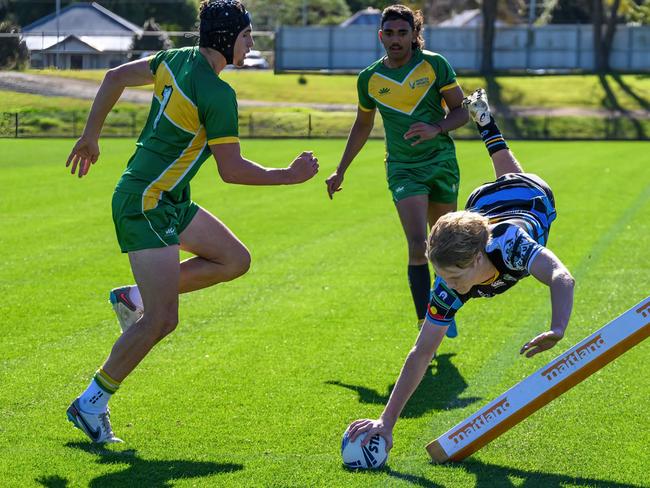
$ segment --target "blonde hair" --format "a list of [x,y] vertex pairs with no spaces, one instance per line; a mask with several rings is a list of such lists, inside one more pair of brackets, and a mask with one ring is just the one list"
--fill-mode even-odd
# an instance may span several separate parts
[[458,211],[442,215],[433,227],[429,236],[427,254],[429,259],[435,267],[445,267],[455,266],[462,268],[468,267],[479,253],[484,251],[489,239],[488,219],[478,213],[466,211]]

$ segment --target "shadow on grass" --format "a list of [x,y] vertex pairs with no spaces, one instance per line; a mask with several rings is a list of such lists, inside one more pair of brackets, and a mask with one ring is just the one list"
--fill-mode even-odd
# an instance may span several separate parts
[[[138,486],[167,488],[172,486],[172,481],[178,479],[197,478],[238,471],[244,468],[243,464],[225,463],[201,462],[181,460],[145,460],[140,458],[135,450],[116,451],[88,442],[66,443],[67,447],[82,450],[91,454],[99,456],[98,464],[111,465],[128,465],[124,470],[101,475],[91,480],[88,486],[93,487],[111,487]],[[68,480],[59,476],[49,476],[35,479],[38,483],[49,488],[64,488],[68,486]]]
[[[497,115],[495,117],[500,128],[507,138],[519,139],[528,137],[526,119],[521,117],[515,117],[511,109],[509,104],[505,102],[502,93],[503,90],[496,77],[492,75],[485,76],[486,84],[486,89],[490,106],[494,108]],[[516,94],[511,93],[509,97],[513,102],[513,106],[522,100],[520,95],[513,99]]]
[[[435,358],[436,374],[432,372],[433,366],[429,366],[420,384],[408,402],[401,416],[403,418],[418,418],[430,411],[463,408],[481,399],[480,397],[458,398],[467,389],[468,385],[451,359],[456,354],[443,354]],[[343,387],[356,392],[359,396],[360,404],[376,404],[383,405],[387,402],[391,392],[395,385],[390,386],[386,394],[382,394],[372,389],[361,386],[348,384],[338,381],[326,381],[327,384]]]
[[636,93],[623,79],[619,73],[612,73],[611,76],[616,81],[623,91],[636,101],[644,110],[649,111],[650,109],[650,100],[647,99]]
[[70,485],[68,480],[57,475],[52,476],[43,476],[35,479],[36,482],[41,485],[48,488],[66,488]]
[[451,467],[461,469],[476,476],[476,488],[483,488],[505,486],[513,486],[512,477],[522,480],[521,486],[528,488],[559,488],[570,485],[588,486],[592,488],[642,488],[641,485],[634,485],[605,480],[567,475],[556,473],[549,473],[533,471],[529,471],[484,463],[479,461],[470,459],[461,463],[450,464]]
[[[452,469],[462,470],[475,476],[475,488],[494,488],[520,486],[528,488],[561,488],[574,485],[585,486],[592,488],[642,488],[642,485],[634,485],[605,480],[567,475],[556,473],[550,473],[530,471],[483,463],[475,460],[470,460],[460,463],[453,463],[446,465]],[[394,478],[410,483],[414,486],[428,488],[439,488],[443,486],[422,476],[412,475],[395,471],[387,467],[383,472]],[[513,478],[519,481],[513,483]]]
[[[600,74],[599,79],[605,93],[605,97],[603,101],[603,106],[609,110],[616,111],[621,114],[607,119],[605,130],[605,137],[618,137],[624,130],[621,125],[627,120],[633,125],[637,138],[643,140],[647,138],[644,129],[643,124],[626,109],[621,106],[607,79],[607,76]],[[620,77],[616,80],[624,91],[629,93],[633,93],[631,89],[627,86]],[[634,96],[647,110],[648,102],[634,94]],[[644,100],[645,105],[642,104]]]

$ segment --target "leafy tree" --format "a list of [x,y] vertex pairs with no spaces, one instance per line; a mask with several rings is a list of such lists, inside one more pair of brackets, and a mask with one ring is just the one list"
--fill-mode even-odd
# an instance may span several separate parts
[[650,6],[648,0],[642,0],[638,3],[633,0],[593,0],[593,13],[592,22],[594,35],[595,69],[597,73],[605,73],[610,71],[610,67],[609,60],[616,31],[617,24],[627,20],[631,20],[634,15],[640,14],[640,18],[643,19],[643,12],[650,13]]
[[274,29],[281,25],[303,25],[306,20],[306,25],[336,25],[350,16],[351,12],[345,0],[249,0],[244,2],[247,8],[252,13],[254,28],[259,29]]
[[130,55],[130,59],[137,59],[141,57],[142,53],[141,51],[150,52],[156,52],[162,50],[168,49],[172,47],[172,43],[168,35],[164,32],[162,32],[160,27],[152,17],[144,23],[143,30],[145,32],[159,32],[159,35],[137,35],[133,37],[132,52]]
[[[141,25],[149,18],[156,18],[158,22],[168,30],[193,30],[198,14],[198,0],[149,0],[145,1],[131,0],[98,0],[99,4],[136,25]],[[55,0],[0,0],[0,18],[11,17],[18,25],[25,26],[45,16],[55,12]],[[61,0],[61,9],[78,2],[81,0]]]
[[632,22],[638,24],[649,25],[650,23],[650,0],[641,0],[633,5],[626,17]]
[[29,59],[29,55],[25,41],[21,40],[18,34],[20,31],[18,26],[9,21],[2,21],[0,24],[0,33],[7,34],[16,34],[16,36],[2,38],[2,42],[0,42],[0,69],[21,69],[25,67]]

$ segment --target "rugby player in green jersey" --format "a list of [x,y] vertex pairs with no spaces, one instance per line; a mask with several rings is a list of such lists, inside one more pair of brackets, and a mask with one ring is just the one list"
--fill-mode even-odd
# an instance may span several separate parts
[[[67,409],[68,419],[95,443],[119,442],[110,425],[108,401],[123,381],[158,342],[174,330],[178,322],[179,293],[185,293],[237,278],[248,270],[251,256],[243,243],[217,218],[191,200],[189,183],[203,162],[213,154],[222,178],[225,182],[252,185],[298,184],[311,178],[318,172],[318,162],[311,152],[303,152],[287,168],[266,168],[242,157],[239,143],[236,93],[218,74],[229,64],[242,65],[245,55],[253,46],[250,15],[237,0],[204,0],[201,5],[199,46],[163,51],[150,58],[128,63],[108,71],[94,101],[84,132],[66,161],[72,172],[83,178],[99,157],[98,139],[105,119],[126,86],[154,84],[154,92],[150,114],[137,143],[137,147],[115,189],[112,208],[117,238],[122,251],[128,254],[136,285],[111,290],[110,297],[123,330],[102,367],[97,371],[88,387]],[[192,253],[194,257],[179,263],[179,249]]]
[[425,319],[431,283],[430,273],[425,254],[427,225],[433,226],[440,216],[457,208],[459,173],[454,144],[448,132],[464,125],[468,120],[468,114],[462,105],[463,93],[457,82],[455,72],[442,55],[423,50],[422,17],[419,11],[414,12],[404,5],[393,5],[383,10],[379,37],[387,54],[361,72],[357,82],[359,102],[357,115],[337,169],[326,181],[329,198],[340,190],[346,171],[367,140],[373,127],[376,109],[381,113],[385,129],[387,182],[408,242],[408,279],[419,324]]

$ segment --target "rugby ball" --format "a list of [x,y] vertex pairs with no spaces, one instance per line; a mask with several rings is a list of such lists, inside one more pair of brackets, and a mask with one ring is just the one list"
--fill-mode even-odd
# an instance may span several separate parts
[[378,435],[374,436],[363,448],[360,444],[365,437],[364,433],[360,435],[353,441],[351,441],[347,429],[342,437],[341,452],[344,465],[348,468],[355,469],[378,469],[384,466],[387,460],[388,456],[385,439]]

